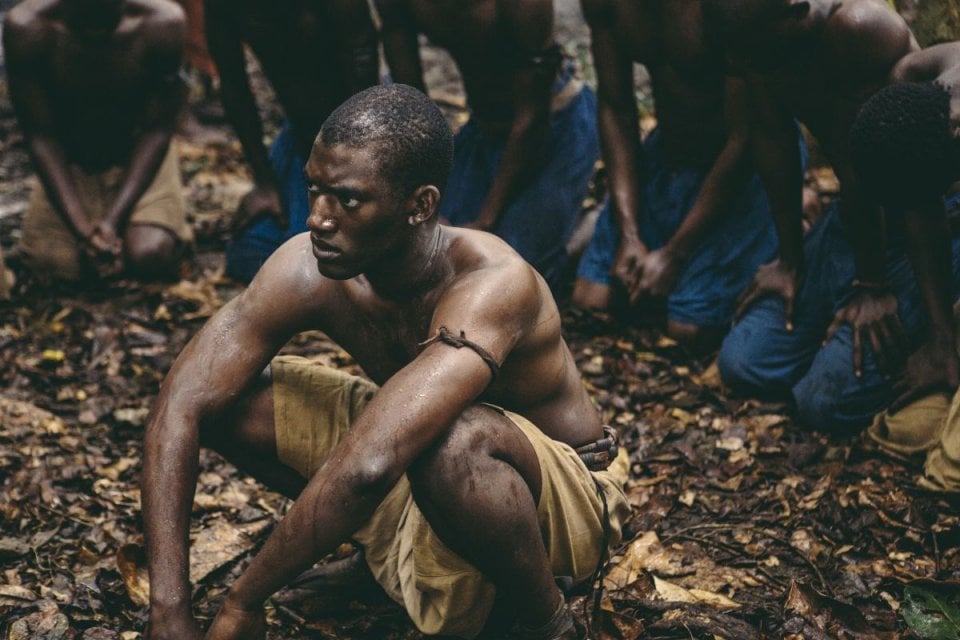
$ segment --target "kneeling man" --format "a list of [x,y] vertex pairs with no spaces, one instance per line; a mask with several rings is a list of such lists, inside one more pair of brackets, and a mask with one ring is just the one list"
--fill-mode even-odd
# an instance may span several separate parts
[[[524,638],[575,638],[572,619],[554,579],[560,575],[579,583],[592,577],[608,546],[617,543],[629,506],[620,486],[626,474],[626,454],[615,456],[612,436],[602,428],[562,336],[558,310],[544,280],[504,242],[487,233],[438,225],[437,210],[453,157],[452,135],[439,110],[424,94],[404,85],[374,86],[345,102],[324,123],[305,169],[310,198],[309,232],[293,237],[271,257],[245,292],[223,308],[184,350],[163,384],[146,436],[143,494],[151,580],[151,639],[201,637],[192,618],[188,577],[188,528],[200,442],[216,448],[235,463],[298,499],[243,575],[233,584],[207,638],[264,638],[263,601],[348,537],[362,545],[374,576],[424,633],[474,637],[484,628],[495,599],[513,604]],[[322,329],[356,359],[373,383],[298,358],[274,357],[291,336],[306,329]]]

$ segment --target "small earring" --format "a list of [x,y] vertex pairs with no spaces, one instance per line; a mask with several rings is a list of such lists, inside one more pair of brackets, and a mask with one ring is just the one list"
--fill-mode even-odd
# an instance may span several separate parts
[[411,225],[415,225],[416,223],[416,217],[413,215],[412,215],[408,217],[408,223]]

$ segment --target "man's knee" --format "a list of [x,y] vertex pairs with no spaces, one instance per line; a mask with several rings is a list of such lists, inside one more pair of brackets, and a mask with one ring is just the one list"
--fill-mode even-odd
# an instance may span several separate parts
[[582,277],[576,279],[572,296],[572,301],[574,305],[585,308],[602,309],[606,309],[610,307],[612,296],[611,287],[608,285],[597,283]]
[[872,393],[860,387],[855,381],[851,383],[852,375],[831,375],[827,373],[811,372],[793,388],[793,396],[797,421],[806,428],[822,432],[842,435],[853,432],[867,425],[876,413],[884,408],[885,404]]
[[440,483],[457,482],[473,471],[473,462],[481,455],[489,453],[490,427],[491,414],[498,415],[492,408],[480,406],[471,406],[466,409],[454,422],[444,435],[417,459],[408,471],[408,476],[413,486],[421,489],[439,486]]
[[746,338],[734,327],[723,342],[718,356],[717,364],[721,379],[726,386],[736,390],[745,390],[750,391],[761,388],[764,384],[763,376],[757,365],[759,353],[755,353],[763,347]]
[[125,258],[128,269],[133,273],[143,277],[156,278],[169,278],[175,276],[183,248],[182,243],[168,230],[159,227],[148,225],[132,225],[126,234],[125,243]]

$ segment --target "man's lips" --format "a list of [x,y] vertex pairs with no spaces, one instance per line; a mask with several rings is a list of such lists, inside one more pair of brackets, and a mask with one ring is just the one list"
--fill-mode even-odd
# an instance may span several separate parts
[[342,253],[337,247],[311,236],[312,247],[314,256],[319,259],[331,259],[338,256]]

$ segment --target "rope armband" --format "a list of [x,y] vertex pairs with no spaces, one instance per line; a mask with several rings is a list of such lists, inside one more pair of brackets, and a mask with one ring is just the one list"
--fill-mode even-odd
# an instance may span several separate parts
[[418,346],[421,351],[435,342],[439,342],[460,349],[465,347],[475,352],[484,362],[489,368],[492,374],[491,383],[496,380],[499,373],[499,365],[489,352],[478,344],[466,338],[464,330],[461,330],[459,336],[452,333],[444,326],[440,326],[437,331],[436,335],[418,344]]

